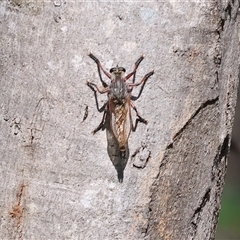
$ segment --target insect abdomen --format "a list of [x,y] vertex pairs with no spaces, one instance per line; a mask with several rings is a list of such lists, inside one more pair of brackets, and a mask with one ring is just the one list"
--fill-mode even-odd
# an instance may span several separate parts
[[116,105],[112,102],[113,107],[111,113],[111,127],[116,138],[118,142],[120,151],[125,151],[125,147],[128,140],[131,129],[130,113],[128,112],[130,111],[128,102],[123,103],[125,104]]

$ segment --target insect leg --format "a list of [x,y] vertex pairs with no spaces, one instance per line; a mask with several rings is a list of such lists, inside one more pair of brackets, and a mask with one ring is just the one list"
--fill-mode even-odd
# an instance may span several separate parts
[[106,102],[100,109],[99,106],[97,96],[97,90],[100,93],[105,93],[109,90],[106,88],[102,91],[99,89],[97,85],[93,83],[87,82],[87,86],[89,86],[94,93],[95,100],[96,102],[97,110],[100,112],[104,111],[102,120],[98,127],[91,132],[94,134],[101,129],[103,129],[106,117],[107,110],[107,106],[108,102]]
[[106,103],[100,108],[99,109],[99,105],[97,97],[97,90],[93,87],[96,86],[94,83],[87,82],[87,86],[89,86],[94,93],[95,100],[97,108],[97,109],[99,112],[103,112],[105,110],[106,106],[107,103]]
[[111,74],[108,73],[102,66],[99,60],[90,52],[89,54],[88,52],[88,56],[95,61],[96,65],[97,64],[99,76],[100,80],[105,88],[106,87],[108,86],[106,82],[105,81],[104,82],[102,78],[100,68],[108,78],[111,79]]
[[97,128],[92,131],[92,134],[94,134],[100,130],[104,128],[103,127],[105,122],[107,112],[106,108],[103,114],[103,116],[101,122]]
[[147,80],[148,80],[148,78],[152,76],[154,74],[154,70],[150,71],[152,72],[147,73],[139,83],[132,83],[128,84],[128,87],[132,87],[137,86],[142,84],[141,88],[138,95],[137,96],[133,96],[129,97],[132,99],[131,100],[135,101],[136,100],[140,97],[142,92]]
[[141,123],[147,124],[148,122],[148,121],[141,117],[138,112],[137,108],[134,106],[132,102],[130,102],[131,106],[134,110],[136,112],[137,118],[135,122],[135,126],[132,125],[132,131],[134,132],[136,130],[138,123],[139,122],[143,122]]
[[135,72],[133,76],[133,83],[135,83],[136,71],[141,62],[144,58],[143,54],[135,63],[135,69],[134,70]]
[[102,89],[104,90],[100,90],[98,86],[94,83],[92,83],[88,81],[87,80],[87,84],[86,82],[87,86],[88,86],[93,90],[99,92],[101,94],[108,92],[110,90],[107,88]]
[[144,82],[151,76],[154,74],[154,70],[152,70],[152,71],[146,74],[140,82],[136,83],[129,83],[128,86],[131,87],[138,86],[142,84]]
[[135,121],[135,125],[132,125],[132,131],[135,132],[137,128],[138,124],[138,122],[142,122],[138,117]]
[[124,81],[128,80],[133,74],[133,84],[135,81],[136,71],[141,62],[144,58],[143,54],[140,58],[139,56],[139,59],[135,62],[133,71],[127,75],[124,79]]
[[145,124],[149,123],[148,122],[148,121],[141,117],[138,112],[136,107],[134,105],[133,108],[134,109],[139,120],[141,122]]

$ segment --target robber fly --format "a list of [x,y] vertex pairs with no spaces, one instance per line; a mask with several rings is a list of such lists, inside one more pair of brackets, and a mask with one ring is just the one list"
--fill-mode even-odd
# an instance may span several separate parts
[[[91,53],[87,55],[97,64],[99,76],[103,89],[101,89],[95,84],[91,82],[87,82],[87,84],[94,92],[97,108],[99,112],[104,112],[103,117],[101,122],[97,128],[93,130],[93,134],[100,130],[104,130],[105,128],[104,124],[105,124],[107,114],[109,115],[110,121],[109,125],[118,144],[120,152],[119,154],[124,157],[125,155],[127,143],[131,132],[136,130],[138,122],[143,122],[141,123],[147,124],[147,120],[141,117],[133,103],[133,101],[137,100],[140,96],[148,78],[154,74],[154,70],[153,70],[145,75],[140,82],[136,83],[135,82],[136,71],[139,65],[144,58],[143,54],[135,63],[133,71],[125,76],[125,68],[117,66],[110,69],[110,72],[107,72],[102,66],[99,60]],[[103,107],[99,108],[96,92],[99,92],[100,94],[107,93],[108,97],[108,101],[104,105]],[[142,86],[138,95],[134,96],[131,94],[133,87],[137,86],[142,85]],[[110,86],[102,79],[101,70],[111,81]],[[137,118],[134,125],[133,122],[131,112],[132,108],[136,113]],[[132,82],[128,83],[126,81],[132,77],[133,77]]]

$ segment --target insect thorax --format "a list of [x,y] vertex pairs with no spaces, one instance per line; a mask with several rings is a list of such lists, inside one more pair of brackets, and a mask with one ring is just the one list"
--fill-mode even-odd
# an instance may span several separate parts
[[126,84],[122,79],[121,76],[115,76],[115,78],[112,82],[110,86],[109,98],[113,100],[115,104],[124,104],[126,100],[128,94]]

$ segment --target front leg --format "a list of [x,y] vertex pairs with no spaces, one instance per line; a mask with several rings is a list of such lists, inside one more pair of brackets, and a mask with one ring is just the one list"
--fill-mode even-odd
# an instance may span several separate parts
[[135,83],[136,71],[141,62],[144,58],[144,55],[142,55],[135,63],[135,70],[134,68],[135,72],[134,70],[133,81],[131,82]]
[[141,62],[144,58],[144,55],[143,55],[135,62],[133,71],[127,75],[124,79],[124,81],[128,80],[132,75],[133,77],[133,84],[135,81],[136,71]]
[[106,87],[108,86],[106,82],[104,81],[103,81],[100,69],[101,69],[108,78],[111,79],[111,74],[106,71],[102,66],[102,65],[98,59],[99,58],[96,58],[91,52],[87,54],[89,55],[88,56],[92,59],[93,59],[95,63],[96,63],[98,68],[98,72],[100,80],[101,81],[103,86]]

